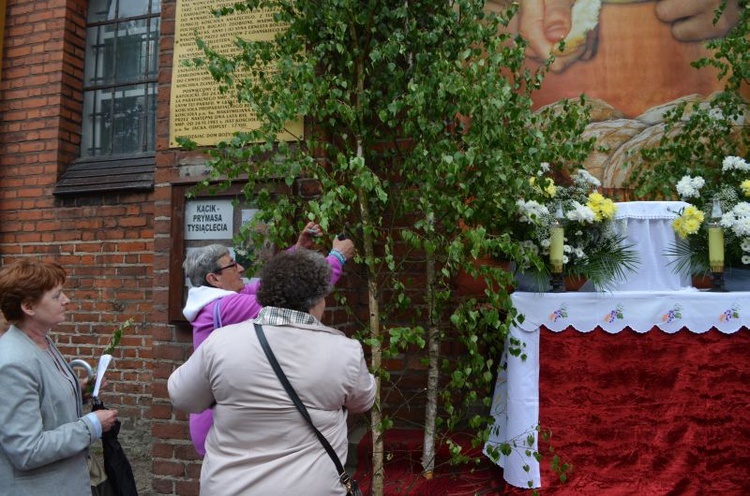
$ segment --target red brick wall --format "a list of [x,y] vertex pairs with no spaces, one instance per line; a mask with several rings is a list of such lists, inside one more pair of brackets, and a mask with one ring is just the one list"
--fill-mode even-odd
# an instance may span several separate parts
[[[186,360],[192,350],[190,329],[186,326],[161,325],[153,331],[153,351],[154,357],[151,416],[152,426],[153,488],[156,494],[197,495],[199,487],[200,463],[190,441],[186,415],[173,411],[168,396],[166,382],[171,372]],[[154,249],[154,288],[169,288],[170,251],[173,244],[170,238],[172,212],[170,183],[179,177],[178,161],[179,153],[169,149],[169,109],[175,11],[176,1],[162,2],[162,27],[159,61],[160,68],[157,110],[157,154],[156,187],[154,195],[155,230]],[[168,291],[159,289],[154,291],[154,315],[160,315],[159,322],[164,323],[168,322]]]
[[36,257],[61,263],[68,272],[66,291],[71,300],[68,321],[52,331],[65,356],[86,359],[94,366],[117,324],[133,317],[136,323],[127,333],[106,376],[108,384],[101,397],[105,403],[118,409],[123,421],[121,438],[138,452],[149,453],[150,427],[153,311],[154,207],[152,194],[99,194],[62,198],[53,196],[54,186],[64,168],[78,156],[82,102],[82,83],[86,2],[58,0],[9,0],[7,10],[0,101],[0,259],[3,264],[21,257]]

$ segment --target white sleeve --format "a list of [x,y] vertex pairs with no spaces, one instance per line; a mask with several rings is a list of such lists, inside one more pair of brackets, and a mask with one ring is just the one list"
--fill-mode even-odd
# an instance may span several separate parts
[[168,390],[171,401],[174,407],[179,410],[190,413],[199,413],[209,408],[215,401],[206,369],[205,353],[208,347],[203,343],[188,360],[171,374],[168,380]]
[[353,413],[360,413],[368,411],[374,404],[376,389],[376,382],[374,376],[369,372],[362,348],[358,342],[359,364],[356,370],[354,380],[345,400],[345,407]]

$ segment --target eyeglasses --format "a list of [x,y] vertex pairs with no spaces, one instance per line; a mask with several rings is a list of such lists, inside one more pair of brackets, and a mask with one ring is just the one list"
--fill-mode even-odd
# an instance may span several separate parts
[[224,270],[237,267],[238,263],[239,262],[234,261],[233,262],[225,266],[221,267],[215,271],[215,273],[219,273],[223,271]]

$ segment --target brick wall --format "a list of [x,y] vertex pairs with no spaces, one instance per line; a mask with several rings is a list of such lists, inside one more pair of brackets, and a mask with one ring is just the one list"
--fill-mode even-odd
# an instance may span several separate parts
[[0,103],[0,259],[4,263],[23,257],[35,257],[60,262],[68,272],[66,291],[72,301],[69,307],[69,321],[53,329],[53,335],[65,356],[85,359],[94,365],[118,323],[133,317],[136,323],[123,340],[107,375],[108,386],[102,396],[103,402],[119,409],[123,422],[121,439],[135,450],[134,456],[149,452],[152,369],[151,322],[153,311],[154,207],[152,194],[100,194],[66,198],[54,197],[53,190],[60,173],[78,156],[82,101],[82,76],[86,1],[58,1],[10,0],[7,5]]

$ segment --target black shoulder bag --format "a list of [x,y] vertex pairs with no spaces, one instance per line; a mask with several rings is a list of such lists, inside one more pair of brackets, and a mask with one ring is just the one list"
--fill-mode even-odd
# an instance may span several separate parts
[[261,345],[271,365],[282,384],[295,405],[303,417],[313,430],[333,462],[339,475],[339,480],[343,486],[347,489],[347,496],[363,496],[355,480],[351,478],[344,468],[338,456],[323,434],[315,427],[307,410],[281,368],[266,338],[261,325],[255,323],[255,330]]

